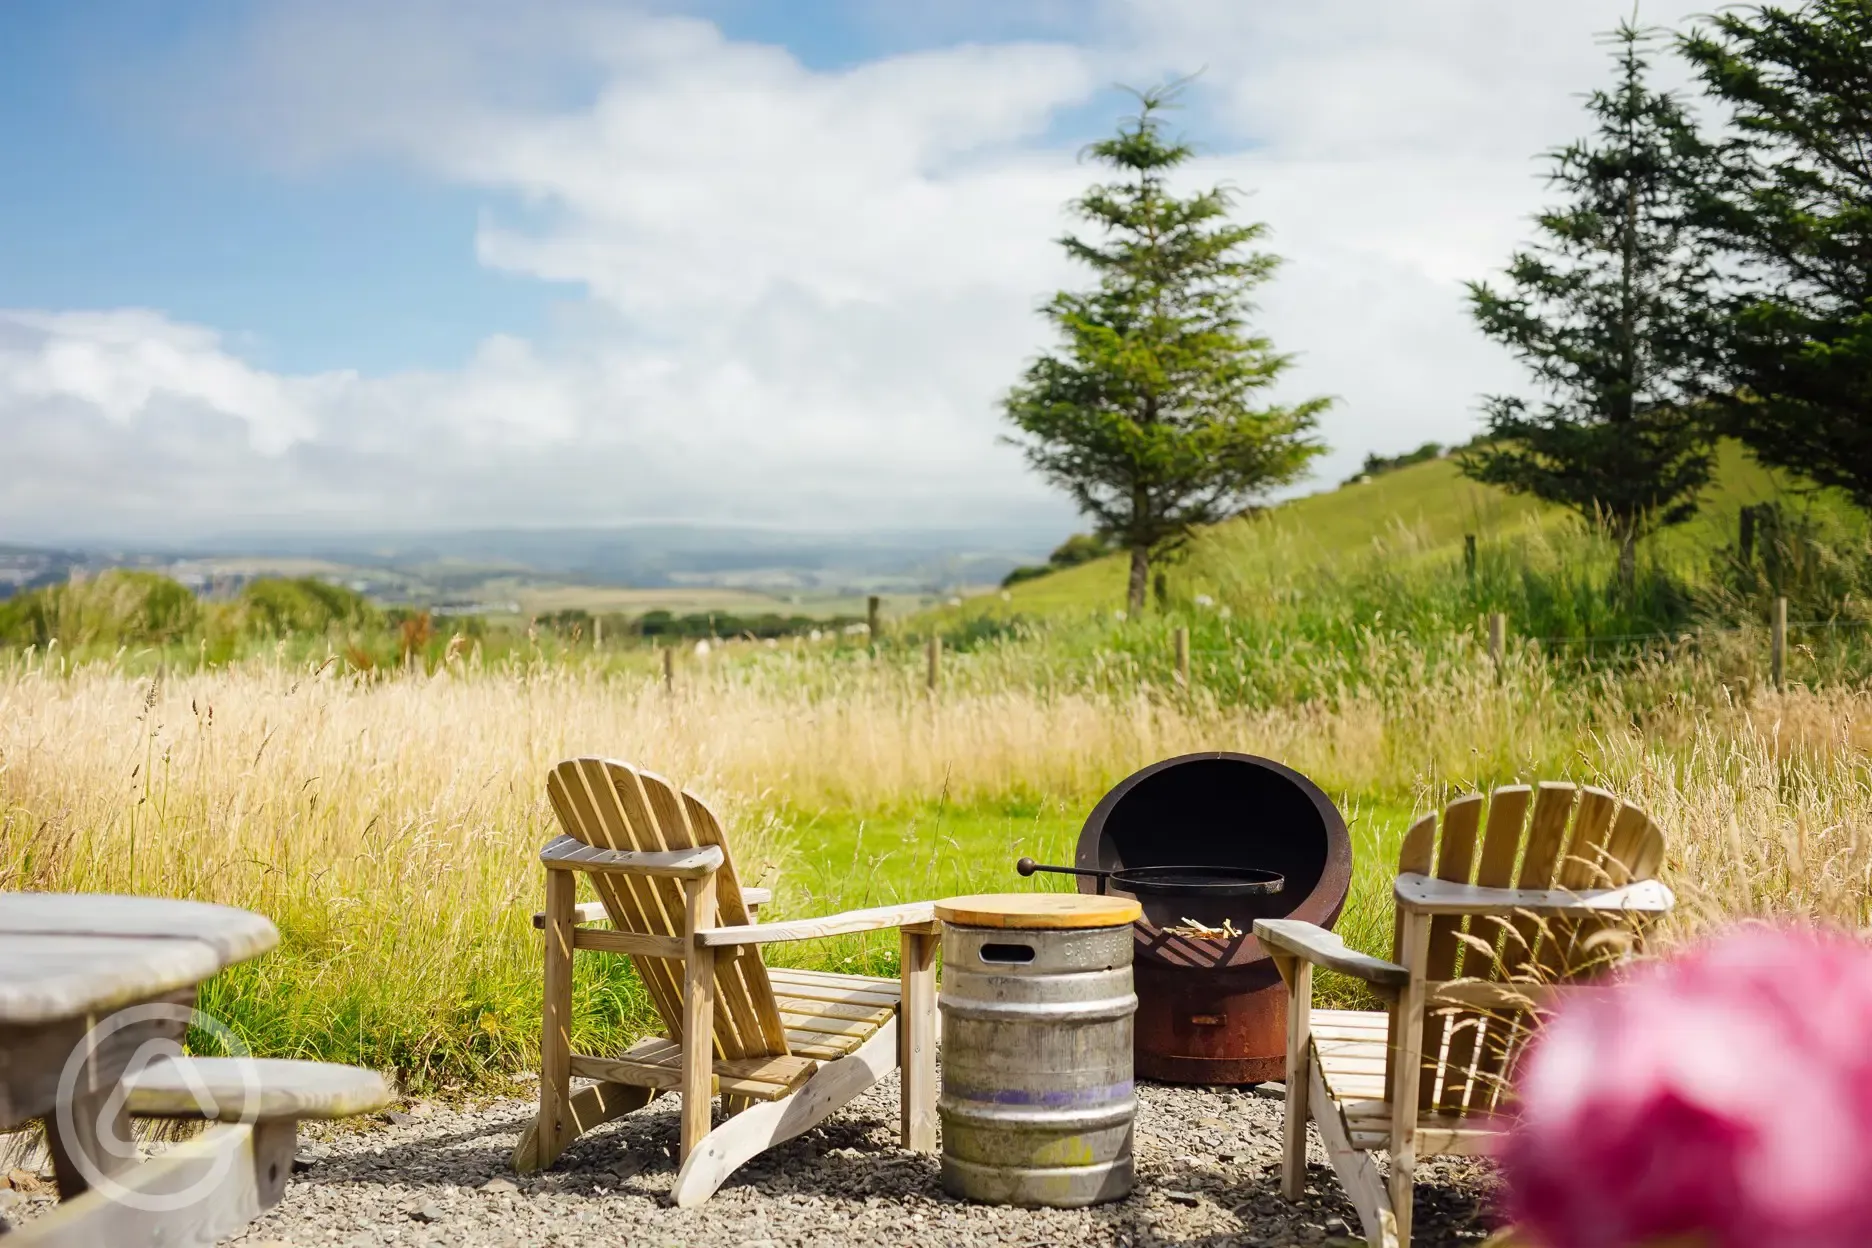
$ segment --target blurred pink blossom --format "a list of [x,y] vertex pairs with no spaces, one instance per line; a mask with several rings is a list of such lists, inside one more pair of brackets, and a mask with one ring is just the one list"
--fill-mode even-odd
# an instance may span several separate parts
[[1680,955],[1640,967],[1617,986],[1573,999],[1548,1023],[1516,1074],[1522,1114],[1500,1153],[1513,1220],[1545,1248],[1622,1248],[1679,1241],[1717,1248],[1861,1248],[1872,1243],[1872,947],[1848,936],[1816,930],[1747,926]]

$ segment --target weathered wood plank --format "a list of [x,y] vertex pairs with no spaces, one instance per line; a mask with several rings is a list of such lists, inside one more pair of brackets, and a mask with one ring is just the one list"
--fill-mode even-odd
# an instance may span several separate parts
[[1396,880],[1395,893],[1398,903],[1426,915],[1517,915],[1525,913],[1561,916],[1584,916],[1592,914],[1663,914],[1674,906],[1674,896],[1669,888],[1657,880],[1646,880],[1622,887],[1584,890],[1486,888],[1473,885],[1457,885],[1417,875],[1402,875]]
[[687,955],[689,945],[679,937],[646,935],[626,931],[574,928],[574,948],[579,949],[617,954],[681,960]]
[[781,991],[776,998],[783,1013],[809,1015],[881,1024],[895,1012],[891,1006],[857,1004],[841,1001],[830,1001],[798,996]]
[[102,1245],[161,1244],[168,1248],[207,1248],[236,1233],[279,1200],[291,1170],[295,1133],[290,1121],[252,1124],[216,1124],[203,1133],[123,1172],[116,1180],[117,1190],[94,1189],[15,1229],[8,1237],[9,1248],[98,1248]]
[[716,928],[697,932],[697,939],[702,945],[714,947],[803,941],[836,935],[884,929],[931,922],[934,914],[933,903],[908,903],[847,912],[824,917]]
[[1399,1248],[1399,1232],[1386,1185],[1368,1151],[1354,1146],[1333,1100],[1322,1081],[1319,1068],[1314,1066],[1309,1088],[1313,1119],[1317,1125],[1329,1161],[1360,1217],[1363,1232],[1372,1248]]
[[[1438,846],[1435,875],[1438,880],[1467,885],[1474,866],[1484,800],[1481,794],[1470,794],[1452,801],[1445,809]],[[1465,915],[1437,915],[1431,922],[1424,974],[1438,980],[1454,978],[1462,949],[1458,934],[1463,930]],[[1445,1049],[1447,1017],[1433,1013],[1426,1015],[1421,1051],[1434,1057]],[[1434,1071],[1419,1084],[1420,1107],[1428,1110],[1434,1101],[1439,1085]]]
[[735,1169],[758,1154],[813,1127],[884,1077],[897,1064],[898,1038],[894,1019],[854,1053],[821,1067],[798,1091],[782,1100],[754,1107],[734,1117],[704,1138],[683,1162],[671,1192],[672,1203],[685,1208],[704,1202]]
[[770,974],[797,982],[821,983],[842,986],[860,985],[868,990],[883,992],[895,998],[898,994],[900,987],[898,979],[849,973],[812,970],[790,967],[770,967]]
[[573,939],[575,931],[571,919],[577,881],[569,874],[549,871],[546,883],[546,908],[549,924],[544,934],[545,954],[543,989],[538,1164],[542,1168],[553,1163],[571,1140],[566,1108],[570,1092]]
[[[1532,795],[1530,786],[1503,786],[1490,793],[1485,831],[1473,882],[1480,887],[1507,887],[1511,882]],[[1487,1025],[1483,1019],[1465,1016],[1448,1019],[1448,1050],[1434,1107],[1445,1110],[1459,1110],[1468,1103],[1478,1043]],[[1489,945],[1489,953],[1472,945],[1465,947],[1457,963],[1464,977],[1493,978],[1500,972],[1496,949],[1500,928],[1479,924],[1474,917],[1464,916],[1466,935]]]
[[900,1002],[896,992],[887,993],[865,986],[842,986],[782,978],[776,974],[772,983],[777,998],[823,1001],[829,1003],[840,1003],[873,1009],[884,1008],[894,1011]]
[[694,879],[715,871],[722,864],[722,852],[717,846],[707,846],[682,850],[654,852],[606,849],[588,844],[568,835],[563,835],[551,841],[541,852],[539,860],[550,869],[605,873],[621,873],[682,879]]
[[[791,1054],[781,1057],[759,1057],[716,1060],[701,1104],[718,1094],[737,1094],[767,1101],[784,1097],[811,1075],[820,1063],[801,1055]],[[684,1085],[684,1073],[680,1059],[641,1060],[628,1056],[613,1058],[574,1054],[569,1062],[574,1076],[658,1090],[682,1091]]]
[[[608,921],[608,913],[602,901],[580,903],[575,910],[575,922],[581,925]],[[771,900],[772,893],[770,889],[749,887],[741,890],[743,900],[751,915],[756,907],[768,904]],[[544,911],[533,913],[532,922],[535,929],[543,929],[545,922]]]
[[0,1025],[36,1026],[87,1015],[102,1016],[137,1002],[194,987],[230,963],[221,950],[210,944],[185,937],[172,938],[80,935],[0,934]]
[[223,1122],[291,1120],[334,1120],[381,1109],[393,1100],[391,1089],[380,1073],[347,1065],[297,1060],[195,1057],[179,1057],[154,1060],[124,1081],[128,1112],[143,1117],[203,1118]]
[[211,903],[143,896],[26,892],[0,892],[0,937],[32,935],[76,935],[158,939],[189,939],[212,946],[228,965],[255,957],[277,946],[279,935],[271,921],[250,911]]
[[867,1036],[875,1032],[880,1023],[835,1018],[818,1015],[793,1013],[783,1007],[781,1014],[784,1025],[792,1030],[831,1035]]
[[1308,1097],[1312,1084],[1313,1043],[1311,1033],[1312,965],[1305,960],[1275,955],[1282,964],[1280,969],[1289,986],[1287,1046],[1287,1095],[1283,1118],[1282,1193],[1290,1202],[1303,1199],[1305,1188],[1306,1130],[1310,1114]]
[[937,1006],[936,963],[938,936],[926,930],[908,929],[900,933],[901,1003],[899,1023],[901,1084],[900,1101],[900,1143],[907,1151],[928,1153],[936,1151],[938,1136],[936,1069],[936,1012]]
[[1396,989],[1408,983],[1410,973],[1402,966],[1360,953],[1346,946],[1342,938],[1313,924],[1297,920],[1261,919],[1254,922],[1254,934],[1263,947],[1358,978],[1380,988]]
[[[709,1131],[711,1122],[712,1066],[715,1050],[714,1006],[716,983],[714,953],[699,942],[691,948],[686,964],[684,1009],[679,1160],[687,1157]],[[696,940],[702,929],[713,924],[716,910],[715,881],[711,874],[687,881],[684,930]]]
[[867,1037],[855,1036],[836,1036],[823,1033],[787,1031],[786,1035],[790,1051],[794,1055],[823,1061],[835,1059],[857,1049]]

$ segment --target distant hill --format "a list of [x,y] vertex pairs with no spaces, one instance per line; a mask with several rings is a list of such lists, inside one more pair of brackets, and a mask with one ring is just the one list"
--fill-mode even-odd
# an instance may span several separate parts
[[[1460,555],[1465,533],[1487,538],[1563,522],[1567,512],[1466,479],[1451,458],[1441,458],[1389,470],[1373,477],[1275,506],[1256,516],[1228,521],[1201,535],[1172,573],[1175,582],[1193,592],[1229,574],[1231,562],[1256,558],[1259,551],[1278,545],[1283,564],[1310,560],[1327,565],[1369,549],[1375,537],[1409,538],[1402,544],[1423,555]],[[1736,445],[1723,446],[1715,480],[1696,519],[1654,538],[1656,554],[1671,562],[1686,561],[1734,539],[1742,506],[1812,493],[1763,470]],[[1129,560],[1121,553],[1025,581],[1007,591],[1012,611],[1037,615],[1122,607]],[[1844,508],[1843,502],[1827,499],[1820,505]]]
[[504,571],[542,575],[587,585],[646,588],[712,588],[783,594],[799,592],[910,592],[992,583],[1048,545],[1054,534],[977,530],[821,532],[743,526],[649,523],[607,528],[474,530],[407,533],[232,535],[201,544],[221,555],[304,556],[346,565],[420,574],[429,581]]

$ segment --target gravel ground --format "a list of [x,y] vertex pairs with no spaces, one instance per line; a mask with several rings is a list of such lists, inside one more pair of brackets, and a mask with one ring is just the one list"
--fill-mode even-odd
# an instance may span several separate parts
[[[676,1098],[669,1096],[580,1138],[546,1175],[513,1176],[506,1160],[535,1106],[518,1099],[459,1107],[419,1104],[364,1126],[301,1127],[300,1169],[278,1206],[233,1243],[245,1248],[298,1248],[315,1244],[402,1244],[454,1248],[555,1244],[561,1248],[618,1244],[696,1248],[801,1248],[818,1244],[877,1244],[1013,1246],[1248,1246],[1357,1244],[1357,1218],[1313,1139],[1305,1204],[1280,1200],[1280,1089],[1205,1089],[1150,1083],[1138,1086],[1137,1181],[1132,1197],[1093,1209],[1053,1211],[971,1205],[942,1193],[936,1158],[897,1150],[897,1078],[892,1076],[819,1126],[746,1164],[701,1209],[673,1209],[664,1199],[676,1171]],[[1426,1248],[1484,1240],[1490,1173],[1480,1162],[1444,1157],[1418,1171],[1416,1245]],[[0,1228],[51,1208],[51,1186],[14,1169],[12,1187],[0,1182]]]
[[[1357,1243],[1357,1219],[1314,1141],[1306,1203],[1291,1206],[1278,1195],[1282,1101],[1262,1093],[1142,1084],[1137,1133],[1137,1190],[1126,1200],[1084,1211],[1019,1210],[967,1204],[942,1193],[937,1157],[906,1154],[896,1148],[897,1083],[894,1075],[811,1132],[752,1161],[699,1209],[673,1209],[664,1200],[675,1170],[676,1099],[669,1096],[579,1139],[551,1172],[522,1178],[509,1173],[507,1158],[533,1106],[513,1099],[459,1108],[422,1104],[361,1129],[302,1130],[302,1167],[280,1205],[234,1242],[248,1248],[319,1245],[560,1246],[635,1245],[758,1248],[853,1244],[990,1246],[1325,1245]],[[1416,1243],[1424,1248],[1481,1241],[1491,1180],[1485,1165],[1461,1159],[1440,1159],[1419,1171]],[[48,1194],[16,1196],[6,1214],[16,1221],[48,1205]]]

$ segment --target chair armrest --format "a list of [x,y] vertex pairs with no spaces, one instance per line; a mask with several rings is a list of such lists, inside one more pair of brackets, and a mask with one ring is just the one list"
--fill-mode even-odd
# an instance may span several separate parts
[[852,911],[823,917],[753,925],[700,929],[695,934],[696,943],[705,947],[716,947],[798,941],[848,933],[934,923],[934,902],[919,902]]
[[1657,880],[1642,881],[1618,888],[1533,890],[1482,887],[1439,880],[1411,872],[1398,876],[1394,891],[1399,904],[1422,913],[1502,915],[1526,912],[1567,915],[1610,914],[1663,914],[1673,909],[1675,899],[1670,889]]
[[[602,902],[595,901],[577,904],[573,919],[575,926],[608,921],[608,914]],[[743,899],[751,914],[760,906],[771,901],[771,890],[764,888],[745,888],[741,890]],[[532,925],[537,929],[543,930],[545,926],[545,912],[536,912],[532,917]]]
[[1264,919],[1255,921],[1253,931],[1263,947],[1273,954],[1295,958],[1358,978],[1377,987],[1389,989],[1401,988],[1409,982],[1409,971],[1403,966],[1359,953],[1349,948],[1338,935],[1305,921]]

